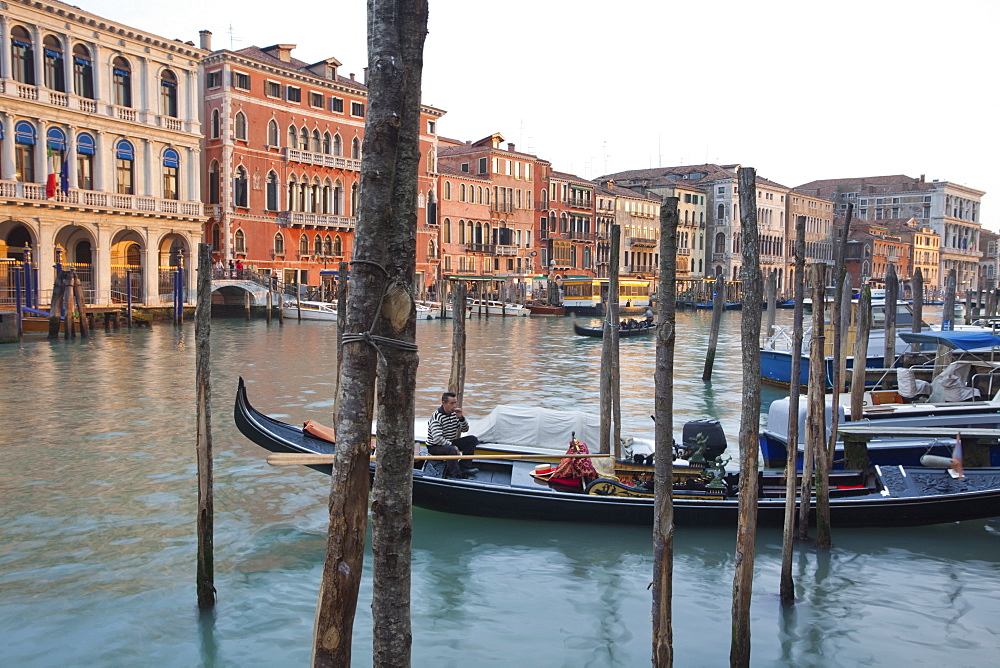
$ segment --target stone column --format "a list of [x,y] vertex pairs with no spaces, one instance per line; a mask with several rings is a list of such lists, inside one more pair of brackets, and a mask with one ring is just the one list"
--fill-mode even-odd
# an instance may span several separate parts
[[108,172],[108,165],[115,163],[108,157],[113,149],[109,144],[105,131],[101,130],[94,131],[95,141],[93,184],[94,191],[103,192],[116,192],[115,182]]
[[[72,125],[66,128],[67,134],[67,148],[64,153],[67,164],[67,175],[68,183],[70,188],[77,188],[77,176],[76,144],[77,130]],[[61,189],[61,180],[57,187]]]
[[201,153],[199,149],[189,147],[185,149],[186,157],[184,163],[187,173],[187,187],[180,199],[193,202],[201,202],[200,182],[201,172],[200,166],[201,164]]
[[47,154],[46,127],[44,122],[40,119],[35,123],[37,131],[34,154],[35,172],[35,182],[43,184],[46,183],[48,172]]
[[[134,165],[142,172],[143,180],[143,184],[141,192],[137,193],[145,196],[162,196],[158,189],[154,190],[152,182],[153,174],[159,171],[153,161],[152,141],[145,139],[141,139],[141,150],[137,147]],[[138,156],[141,151],[142,157]]]
[[[10,180],[14,179],[15,163],[15,154],[14,123],[13,118],[10,113],[2,112],[0,115],[0,122],[2,124],[4,140],[2,142],[2,154],[0,154],[0,178]],[[0,51],[5,51],[5,49],[0,49]]]
[[0,15],[0,45],[3,45],[0,49],[0,73],[2,73],[3,80],[8,83],[12,81],[11,76],[10,29],[9,21],[5,15]]
[[[33,45],[34,60],[33,65],[35,81],[36,88],[42,88],[44,84],[43,61],[44,63],[44,48],[42,34],[37,25],[32,25],[31,30]],[[10,49],[10,42],[3,44],[3,48]]]
[[110,287],[111,283],[111,229],[107,224],[98,223],[95,231],[96,245],[93,251],[93,273],[94,305],[111,305],[111,299]]
[[72,42],[71,36],[67,33],[59,33],[57,34],[61,41],[63,46],[63,63],[64,91],[68,96],[74,92],[73,82],[73,65]]
[[[100,52],[100,48],[96,42],[84,42],[90,51],[92,59],[92,71],[94,94],[94,99],[98,106],[98,113],[106,113],[109,100],[106,93],[109,89],[107,78],[110,73],[110,64],[104,62],[102,54]],[[102,100],[104,103],[104,109],[100,108]]]
[[133,107],[139,110],[138,118],[141,122],[152,123],[154,119],[155,112],[151,109],[149,97],[150,79],[150,69],[148,61],[144,58],[139,58],[138,78],[133,71],[132,83],[134,91],[137,82],[139,87],[137,99],[133,99]]
[[158,289],[159,273],[159,261],[157,243],[158,234],[146,226],[143,231],[145,250],[144,273],[145,292],[144,303],[148,305],[155,305],[159,304],[159,293]]

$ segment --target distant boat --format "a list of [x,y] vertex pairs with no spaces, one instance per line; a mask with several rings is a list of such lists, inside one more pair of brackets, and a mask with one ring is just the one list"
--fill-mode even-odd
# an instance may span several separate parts
[[478,314],[483,312],[489,315],[506,316],[527,316],[531,315],[531,311],[523,305],[514,303],[486,300],[470,300],[469,305],[473,314]]
[[566,310],[565,307],[552,305],[529,305],[527,307],[532,315],[547,315],[562,316],[566,314]]
[[[639,322],[637,327],[624,329],[619,327],[617,330],[619,338],[627,337],[644,336],[655,332],[655,326],[648,326],[643,322]],[[582,326],[578,324],[574,323],[574,330],[577,335],[592,337],[603,338],[604,332],[604,328],[603,324],[595,327]]]
[[313,301],[303,301],[299,302],[289,301],[285,301],[282,307],[283,316],[286,318],[299,318],[301,313],[301,319],[334,322],[337,318],[337,314],[336,305],[332,303]]

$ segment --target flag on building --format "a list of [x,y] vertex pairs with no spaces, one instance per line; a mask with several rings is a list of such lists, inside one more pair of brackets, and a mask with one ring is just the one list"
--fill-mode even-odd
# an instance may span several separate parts
[[47,150],[47,164],[48,174],[46,184],[46,196],[48,200],[55,196],[56,190],[56,177],[54,165],[54,155],[50,146]]
[[956,435],[956,444],[953,453],[951,465],[952,470],[956,473],[958,479],[964,479],[963,457],[961,437],[960,432]]
[[67,154],[64,158],[60,172],[60,189],[64,195],[68,195],[70,186],[69,181],[69,174],[68,169],[70,158],[70,156],[67,151]]

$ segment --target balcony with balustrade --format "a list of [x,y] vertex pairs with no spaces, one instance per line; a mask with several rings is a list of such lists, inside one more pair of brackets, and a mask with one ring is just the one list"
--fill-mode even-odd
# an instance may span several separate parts
[[659,241],[656,239],[641,237],[624,237],[624,246],[632,248],[655,248],[659,245]]
[[347,216],[301,212],[281,211],[278,215],[278,220],[283,226],[295,228],[309,228],[331,230],[353,230],[356,225],[356,218]]
[[287,147],[283,149],[283,154],[286,161],[345,170],[360,172],[361,166],[361,160],[326,154],[322,153],[318,153]]
[[205,206],[200,202],[196,202],[96,191],[83,190],[72,188],[65,192],[58,188],[52,198],[46,197],[46,184],[26,183],[5,180],[0,182],[0,198],[16,201],[21,200],[33,202],[41,202],[62,208],[93,211],[131,212],[141,215],[161,217],[165,214],[182,218],[200,218],[206,215]]

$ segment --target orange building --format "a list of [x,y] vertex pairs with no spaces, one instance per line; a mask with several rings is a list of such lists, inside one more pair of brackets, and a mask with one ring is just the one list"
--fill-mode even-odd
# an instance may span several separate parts
[[[243,263],[248,277],[275,277],[286,284],[319,287],[321,271],[336,269],[339,262],[351,259],[359,193],[367,94],[367,87],[351,73],[346,77],[339,74],[341,63],[333,57],[311,64],[292,57],[293,44],[278,44],[263,48],[252,46],[236,51],[218,50],[202,60],[206,128],[204,189],[210,217],[205,230],[205,240],[212,245],[215,257],[227,265],[231,261]],[[418,224],[418,271],[427,272],[433,264],[437,221],[435,182],[436,120],[444,112],[423,106]],[[210,33],[202,32],[202,48],[210,49]]]

